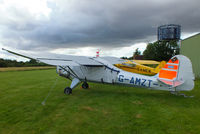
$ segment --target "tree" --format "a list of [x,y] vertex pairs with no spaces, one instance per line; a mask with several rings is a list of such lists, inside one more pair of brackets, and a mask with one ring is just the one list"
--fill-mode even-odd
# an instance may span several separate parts
[[125,59],[132,60],[136,57],[136,56],[141,55],[141,50],[140,52],[138,47],[133,54],[134,55],[128,58]]
[[161,61],[163,60],[167,61],[173,56],[179,54],[179,47],[177,43],[178,42],[174,40],[172,41],[157,41],[153,43],[149,43],[146,49],[143,53],[144,57],[144,59],[151,60]]
[[47,64],[43,63],[39,63],[35,60],[32,59],[32,60],[24,62],[21,61],[19,62],[15,60],[1,59],[0,57],[0,67],[18,67],[33,66],[47,66]]
[[124,57],[119,57],[122,59],[127,59],[129,58],[122,56]]
[[141,55],[141,51],[139,51],[139,48],[137,48],[133,55],[133,58],[139,55]]
[[31,64],[37,64],[37,61],[34,59],[32,59],[28,62]]
[[143,51],[144,59],[150,60],[153,60],[155,56],[155,51],[156,51],[155,47],[155,43],[149,43],[146,48],[144,52]]

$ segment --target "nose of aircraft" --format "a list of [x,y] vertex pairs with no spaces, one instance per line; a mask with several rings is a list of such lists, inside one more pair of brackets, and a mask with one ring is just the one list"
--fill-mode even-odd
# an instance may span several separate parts
[[63,67],[59,66],[57,66],[57,67],[56,72],[61,76],[68,78],[70,74],[69,75],[68,68]]

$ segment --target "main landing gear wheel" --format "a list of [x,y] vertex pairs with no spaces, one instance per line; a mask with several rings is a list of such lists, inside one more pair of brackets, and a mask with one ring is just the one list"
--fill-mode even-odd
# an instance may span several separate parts
[[83,82],[82,87],[84,89],[88,89],[89,87],[89,86],[87,82]]
[[64,90],[64,93],[69,95],[72,94],[72,89],[70,87],[66,87]]

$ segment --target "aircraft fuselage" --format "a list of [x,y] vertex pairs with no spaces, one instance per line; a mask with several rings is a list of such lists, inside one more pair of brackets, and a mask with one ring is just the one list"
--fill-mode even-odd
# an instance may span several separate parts
[[134,87],[139,87],[152,89],[157,90],[161,90],[174,91],[174,88],[168,86],[158,81],[156,76],[150,76],[142,75],[124,71],[113,66],[97,67],[76,66],[71,66],[73,67],[68,66],[60,68],[60,67],[57,67],[57,72],[60,75],[70,79],[76,78],[83,82],[85,81],[101,83],[114,84],[129,86]]

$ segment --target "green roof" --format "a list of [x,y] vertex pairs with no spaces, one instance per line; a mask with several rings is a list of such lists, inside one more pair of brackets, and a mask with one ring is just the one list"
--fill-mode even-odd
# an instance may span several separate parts
[[196,34],[186,38],[181,41],[183,41],[194,37],[200,35],[200,32]]

